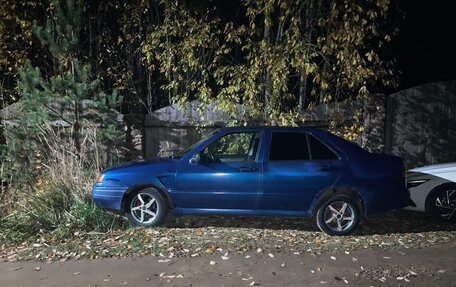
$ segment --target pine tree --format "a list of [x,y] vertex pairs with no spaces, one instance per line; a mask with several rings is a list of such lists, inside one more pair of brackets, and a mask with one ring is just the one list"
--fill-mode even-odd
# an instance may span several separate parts
[[44,27],[38,26],[35,22],[33,32],[52,57],[51,69],[45,72],[29,63],[19,70],[18,89],[21,97],[19,104],[17,124],[5,128],[6,146],[2,152],[14,177],[20,175],[29,182],[39,180],[40,166],[41,157],[45,152],[44,142],[48,141],[48,129],[58,130],[55,134],[63,144],[67,138],[71,138],[71,143],[78,156],[81,152],[81,145],[85,132],[91,128],[97,129],[97,138],[98,146],[104,147],[104,153],[105,164],[109,164],[112,160],[112,152],[121,134],[120,127],[115,109],[121,103],[121,98],[115,90],[109,95],[100,90],[100,82],[91,75],[90,65],[84,63],[84,58],[80,50],[80,42],[82,19],[82,13],[84,5],[82,1],[68,0],[63,3],[56,0],[54,4],[53,17],[48,18]]

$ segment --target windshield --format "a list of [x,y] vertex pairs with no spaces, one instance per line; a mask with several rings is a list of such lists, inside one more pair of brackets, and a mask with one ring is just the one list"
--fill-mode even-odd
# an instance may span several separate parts
[[212,132],[206,136],[194,143],[190,146],[184,150],[180,152],[179,152],[175,155],[172,156],[173,159],[180,159],[186,154],[192,150],[210,137],[217,132],[217,130]]

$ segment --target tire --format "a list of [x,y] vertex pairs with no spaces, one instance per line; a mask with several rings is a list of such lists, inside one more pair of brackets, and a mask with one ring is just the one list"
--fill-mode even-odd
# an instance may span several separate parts
[[[316,224],[321,231],[333,236],[343,236],[352,233],[356,228],[360,220],[360,214],[358,206],[354,200],[346,196],[337,195],[332,197],[319,206],[316,215]],[[340,212],[344,209],[342,214]]]
[[440,186],[432,190],[429,194],[426,199],[426,213],[431,217],[436,220],[449,222],[456,223],[456,185],[448,184],[446,185]]
[[159,191],[154,188],[147,188],[134,193],[129,198],[126,204],[125,212],[127,217],[131,224],[135,226],[150,227],[154,227],[163,224],[166,219],[168,212],[168,206],[167,202],[164,198]]

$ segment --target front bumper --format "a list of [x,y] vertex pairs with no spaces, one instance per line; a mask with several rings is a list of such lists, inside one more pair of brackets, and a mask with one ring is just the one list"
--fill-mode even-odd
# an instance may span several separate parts
[[107,209],[120,210],[123,197],[128,188],[129,187],[107,187],[97,184],[95,184],[92,189],[92,199],[96,206]]

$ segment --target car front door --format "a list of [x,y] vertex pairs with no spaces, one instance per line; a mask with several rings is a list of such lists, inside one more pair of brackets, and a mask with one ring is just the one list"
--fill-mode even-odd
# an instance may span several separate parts
[[336,154],[324,144],[311,135],[304,132],[272,131],[270,135],[270,148],[269,153],[265,155],[263,183],[264,189],[260,205],[261,209],[273,211],[296,212],[300,212],[305,215],[316,194],[321,190],[330,187],[337,179],[341,171],[341,162]]
[[176,176],[180,207],[191,213],[214,211],[226,210],[228,212],[235,210],[252,210],[257,209],[259,204],[262,166],[258,161],[258,155],[260,147],[261,131],[243,131],[241,132],[232,132],[225,134],[204,148],[196,151],[188,162],[183,162],[179,167]]

